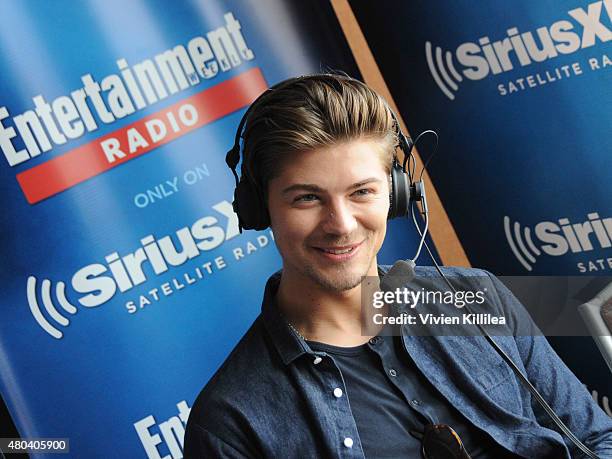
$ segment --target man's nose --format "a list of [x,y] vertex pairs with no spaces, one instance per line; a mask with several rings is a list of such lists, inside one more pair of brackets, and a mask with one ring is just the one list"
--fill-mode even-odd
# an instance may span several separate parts
[[323,217],[323,229],[326,233],[340,235],[348,234],[354,231],[357,227],[357,221],[354,212],[350,205],[342,202],[331,202],[324,210],[325,214]]

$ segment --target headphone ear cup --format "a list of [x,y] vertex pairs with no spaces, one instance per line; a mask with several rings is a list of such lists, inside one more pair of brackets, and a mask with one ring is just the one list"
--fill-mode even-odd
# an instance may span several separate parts
[[394,159],[391,170],[391,188],[390,205],[388,219],[391,219],[407,215],[409,211],[411,193],[410,192],[410,185],[408,177],[408,174],[404,173],[402,167],[397,160]]
[[234,195],[233,209],[238,216],[240,227],[244,229],[263,230],[270,226],[270,219],[267,207],[263,201],[263,197],[257,188],[253,186],[246,180],[241,178],[235,190]]

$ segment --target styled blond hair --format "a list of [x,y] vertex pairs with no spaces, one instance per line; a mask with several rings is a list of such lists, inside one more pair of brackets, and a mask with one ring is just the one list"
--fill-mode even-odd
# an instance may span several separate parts
[[279,174],[283,164],[291,159],[292,153],[313,150],[360,138],[381,140],[383,154],[381,158],[389,173],[395,149],[398,144],[397,128],[394,115],[384,99],[362,82],[344,75],[334,74],[314,74],[285,81],[265,92],[248,113],[243,134],[243,160],[242,171],[266,196],[268,182]]

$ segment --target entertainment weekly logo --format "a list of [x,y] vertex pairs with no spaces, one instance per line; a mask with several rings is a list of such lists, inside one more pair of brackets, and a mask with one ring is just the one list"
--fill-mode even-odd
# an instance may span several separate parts
[[[588,253],[597,250],[609,249],[612,245],[612,217],[602,218],[597,212],[587,213],[587,220],[580,222],[572,222],[567,218],[560,218],[555,221],[543,221],[536,224],[532,228],[517,221],[513,222],[509,216],[504,216],[503,223],[506,238],[510,248],[516,258],[527,271],[532,271],[539,257],[548,256],[558,257],[563,256],[570,252],[574,254]],[[587,258],[575,264],[580,273],[608,271],[612,271],[612,256],[607,257]]]
[[[578,7],[567,12],[567,18],[539,28],[535,31],[519,32],[519,27],[513,26],[506,30],[506,36],[499,40],[492,42],[489,36],[483,36],[475,42],[470,41],[460,44],[454,52],[446,51],[428,41],[425,44],[425,55],[431,75],[439,88],[448,99],[454,100],[460,84],[464,84],[465,79],[475,81],[482,80],[492,75],[500,75],[513,70],[518,66],[527,67],[553,60],[563,55],[571,55],[600,43],[606,43],[612,39],[612,0],[604,0],[591,3],[585,8]],[[596,56],[591,56],[586,63],[577,61],[556,67],[538,65],[537,73],[506,81],[498,85],[498,91],[502,96],[577,76],[588,70],[593,71],[612,67],[612,61],[606,53]],[[608,18],[602,17],[604,8]],[[462,66],[457,67],[455,60]]]
[[[79,87],[50,101],[42,94],[32,96],[33,107],[21,113],[13,113],[11,108],[0,103],[0,150],[10,167],[23,166],[33,160],[38,163],[41,155],[51,156],[55,148],[82,142],[77,146],[16,174],[16,178],[28,203],[33,205],[121,165],[249,105],[267,86],[261,70],[256,66],[212,84],[225,73],[245,65],[255,59],[255,54],[247,43],[241,24],[230,11],[223,15],[225,24],[192,38],[186,43],[180,43],[144,60],[130,65],[125,57],[119,57],[115,63],[118,71],[97,77],[90,73],[81,75]],[[105,126],[113,126],[130,116],[133,122],[96,137]],[[153,112],[152,106],[160,105],[166,98],[182,95],[179,101]],[[205,83],[207,87],[196,93],[194,88]],[[83,143],[81,137],[91,138]]]

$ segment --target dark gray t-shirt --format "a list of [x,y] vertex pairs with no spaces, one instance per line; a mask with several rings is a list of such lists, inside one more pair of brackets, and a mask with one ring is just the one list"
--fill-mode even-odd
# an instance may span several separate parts
[[397,337],[391,336],[377,336],[365,344],[354,347],[340,347],[317,342],[307,341],[312,349],[331,355],[342,373],[352,413],[355,420],[366,458],[381,458],[420,457],[421,443],[420,434],[426,424],[448,424],[458,433],[472,458],[489,458],[502,459],[519,457],[501,447],[487,434],[473,425],[439,393],[417,368]]

